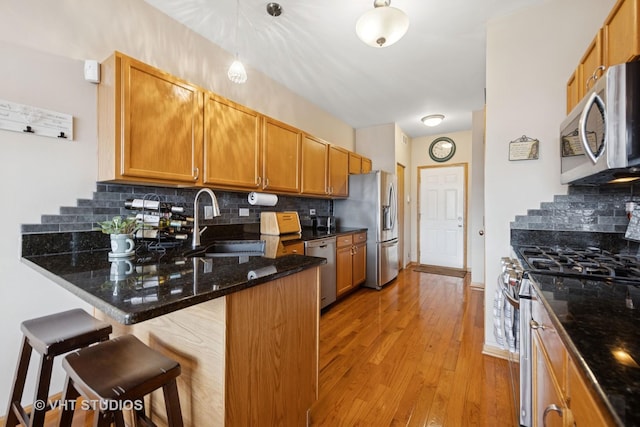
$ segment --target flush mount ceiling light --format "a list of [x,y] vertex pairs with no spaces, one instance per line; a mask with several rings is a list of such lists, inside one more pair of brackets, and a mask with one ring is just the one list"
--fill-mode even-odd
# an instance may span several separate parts
[[[228,70],[228,77],[233,83],[240,84],[247,82],[247,74],[242,62],[239,61],[237,52],[236,50],[235,59],[231,65]],[[235,46],[238,50],[238,42],[239,12],[239,0],[237,0],[236,11],[236,18],[235,41]]]
[[435,115],[430,115],[426,116],[421,119],[424,125],[431,127],[437,126],[438,125],[443,121],[444,117],[444,115],[438,114],[433,114]]
[[380,48],[389,46],[395,43],[403,37],[407,31],[409,26],[409,20],[407,15],[402,11],[396,8],[390,6],[390,0],[374,0],[374,9],[363,14],[358,20],[356,24],[356,32],[359,38],[365,43],[371,46]]

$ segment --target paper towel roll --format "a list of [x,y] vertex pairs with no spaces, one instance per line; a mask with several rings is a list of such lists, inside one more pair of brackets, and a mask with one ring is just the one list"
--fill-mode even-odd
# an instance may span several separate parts
[[249,204],[254,205],[271,206],[275,206],[278,201],[278,196],[274,194],[262,193],[251,192],[248,196],[248,200]]
[[268,266],[258,269],[249,271],[247,277],[248,280],[251,280],[262,277],[277,273],[277,270],[275,266]]

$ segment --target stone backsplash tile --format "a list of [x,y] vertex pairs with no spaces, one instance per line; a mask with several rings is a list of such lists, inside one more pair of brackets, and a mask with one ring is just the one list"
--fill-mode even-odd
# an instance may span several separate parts
[[625,184],[621,185],[587,186],[569,186],[567,195],[555,195],[552,202],[542,202],[539,208],[532,208],[527,210],[527,215],[517,215],[510,225],[512,230],[573,231],[578,231],[608,233],[624,233],[628,224],[627,214],[625,210],[625,203],[632,201],[640,204],[640,187],[632,184]]
[[[91,199],[77,199],[77,206],[65,206],[60,208],[58,215],[42,215],[40,224],[23,224],[20,231],[24,234],[31,234],[82,231],[89,231],[97,229],[97,222],[105,221],[117,215],[126,216],[132,215],[136,213],[124,207],[124,200],[136,198],[145,198],[167,202],[184,207],[186,215],[193,216],[193,201],[198,189],[181,189],[150,186],[98,183]],[[279,196],[278,204],[273,207],[252,206],[248,203],[247,192],[214,191],[222,214],[210,220],[201,220],[201,225],[248,224],[259,223],[261,211],[297,211],[304,226],[311,222],[310,209],[315,209],[317,216],[332,215],[334,203],[330,200],[289,196]],[[239,217],[239,208],[248,208],[249,216]],[[199,217],[204,217],[203,207]],[[203,205],[208,202],[205,197]]]

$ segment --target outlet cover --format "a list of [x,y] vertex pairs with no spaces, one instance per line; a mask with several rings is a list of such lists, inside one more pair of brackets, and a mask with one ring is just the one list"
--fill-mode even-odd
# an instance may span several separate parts
[[310,209],[310,215],[316,215],[316,209]]
[[249,209],[247,208],[239,208],[239,216],[242,217],[248,217],[249,215]]
[[204,206],[204,219],[212,219],[213,217],[213,206]]

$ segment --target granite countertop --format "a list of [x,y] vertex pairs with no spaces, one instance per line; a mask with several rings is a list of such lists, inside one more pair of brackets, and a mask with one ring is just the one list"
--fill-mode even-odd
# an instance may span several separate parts
[[22,261],[96,308],[104,312],[118,322],[125,324],[133,324],[283,277],[326,263],[326,259],[293,254],[277,258],[257,256],[187,257],[183,256],[188,246],[161,251],[137,250],[135,256],[127,258],[110,258],[108,254],[108,237],[95,232],[79,232],[33,235],[23,235],[23,248]]
[[578,366],[591,381],[593,387],[613,414],[620,426],[640,425],[640,286],[613,280],[582,280],[574,278],[534,273],[530,274],[536,292],[549,313],[555,327]]

